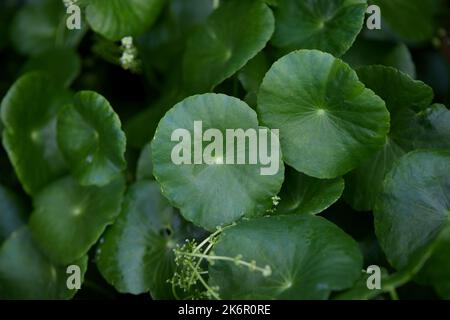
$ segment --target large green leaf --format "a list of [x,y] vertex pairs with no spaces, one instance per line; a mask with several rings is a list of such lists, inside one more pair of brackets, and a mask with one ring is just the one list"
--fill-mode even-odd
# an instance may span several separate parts
[[285,175],[286,177],[279,195],[280,199],[280,203],[277,208],[276,213],[279,214],[288,214],[292,213],[301,214],[316,214],[321,212],[326,209],[338,200],[341,196],[344,189],[344,180],[341,178],[329,179],[331,180],[313,178],[291,169],[287,169]]
[[436,16],[442,11],[441,0],[371,0],[372,3],[378,5],[381,10],[383,21],[398,35],[406,40],[415,42],[418,41],[425,41],[431,38],[436,30]]
[[288,51],[299,49],[317,49],[323,51],[329,52],[335,55],[340,56],[348,50],[362,28],[367,5],[365,0],[315,0],[311,1],[291,0],[280,0],[274,10],[276,21],[276,30],[272,42],[276,46]]
[[209,268],[210,282],[211,286],[218,286],[220,297],[224,299],[327,299],[332,291],[348,288],[361,276],[362,258],[356,242],[336,226],[321,217],[305,215],[290,215],[257,218],[243,222],[224,231],[214,249],[214,254],[220,256],[235,257],[239,256],[247,262],[255,261],[257,266],[264,267],[268,265],[272,271],[271,275],[267,276],[227,261],[217,261]]
[[47,75],[39,73],[30,73],[19,78],[10,89],[1,104],[1,115],[5,128],[3,136],[3,144],[18,176],[26,192],[33,194],[49,183],[62,175],[67,169],[57,145],[56,138],[56,116],[59,109],[70,100],[70,95],[60,87]]
[[[28,228],[22,227],[11,235],[0,249],[0,299],[52,299],[71,299],[75,294],[77,290],[69,290],[66,283],[69,276],[66,272],[66,267],[56,265],[49,260],[39,249],[33,240]],[[87,268],[87,255],[69,265],[76,265],[80,268],[83,279]]]
[[58,116],[57,135],[58,144],[69,165],[72,172],[82,185],[97,185],[101,186],[107,184],[121,174],[126,165],[124,156],[126,145],[125,135],[121,129],[120,119],[105,98],[95,92],[83,91],[76,94],[73,101],[73,105],[66,105],[60,112]]
[[51,259],[61,264],[66,264],[82,257],[99,238],[107,226],[112,223],[120,212],[124,185],[123,179],[118,179],[103,187],[83,187],[79,185],[70,177],[66,177],[51,184],[36,196],[34,200],[35,209],[31,216],[29,224],[34,237],[41,248]]
[[386,177],[383,188],[374,209],[376,234],[389,261],[396,269],[402,269],[415,262],[422,257],[436,239],[449,220],[450,205],[450,151],[443,151],[422,150],[412,152],[402,157]]
[[[182,142],[171,141],[172,133],[178,129],[185,129],[190,133],[193,143],[201,143],[194,135],[194,121],[202,120],[203,132],[209,129],[218,129],[225,139],[227,129],[259,130],[256,114],[249,106],[236,98],[215,94],[204,94],[187,98],[172,108],[161,121],[157,129],[152,145],[152,153],[155,177],[161,185],[163,194],[178,208],[186,219],[212,231],[216,226],[228,224],[244,216],[259,215],[264,214],[271,206],[273,196],[277,194],[280,189],[284,176],[284,166],[280,159],[278,171],[275,175],[261,175],[261,168],[265,166],[260,163],[253,165],[246,164],[232,165],[226,164],[226,156],[224,151],[220,150],[213,155],[215,163],[211,164],[174,164],[171,158],[173,148]],[[278,137],[273,133],[267,135],[274,140],[278,141]],[[225,141],[221,148],[226,150],[226,145],[231,142]],[[238,152],[236,142],[234,148],[235,158]],[[248,156],[249,145],[247,142],[245,152]],[[203,147],[211,144],[204,142]]]
[[239,70],[260,51],[264,48],[272,35],[274,28],[274,19],[271,11],[263,1],[259,0],[248,1],[230,0],[221,3],[218,9],[213,12],[205,25],[192,35],[188,41],[183,63],[183,72],[185,85],[191,93],[200,93],[209,91]]
[[26,55],[35,55],[59,47],[76,47],[85,33],[86,29],[83,23],[81,30],[69,30],[66,26],[66,9],[62,1],[48,0],[37,0],[35,1],[28,1],[21,9],[14,18],[11,27],[11,40],[16,50],[20,53]]
[[174,257],[173,250],[177,244],[182,242],[188,237],[186,224],[169,204],[167,200],[162,197],[158,183],[149,181],[140,181],[131,186],[125,199],[121,214],[112,227],[107,230],[97,252],[97,264],[102,274],[119,292],[126,293],[138,294],[150,291],[153,299],[166,299],[173,298],[171,287],[167,280],[172,277],[174,270]]
[[90,0],[86,10],[86,16],[87,20],[94,31],[112,40],[118,40],[126,36],[131,36],[138,35],[146,31],[154,22],[158,16],[166,0],[129,0],[125,1],[121,0]]
[[26,209],[20,198],[10,190],[1,185],[0,186],[0,245],[13,232],[26,223]]
[[61,83],[66,87],[70,86],[73,81],[78,75],[81,69],[81,62],[78,54],[69,48],[55,48],[31,58],[27,61],[22,69],[22,73],[26,73],[32,71],[45,71],[53,77],[57,83]]
[[313,50],[300,50],[287,55],[276,62],[265,76],[258,95],[258,113],[263,124],[271,128],[279,128],[281,144],[285,162],[299,171],[314,177],[331,179],[342,175],[353,169],[383,146],[389,127],[389,114],[383,101],[359,81],[355,72],[344,62],[328,54]]
[[427,109],[433,98],[433,93],[431,88],[422,82],[413,80],[408,76],[392,68],[380,66],[371,66],[358,69],[358,75],[364,83],[385,101],[391,116],[391,129],[383,149],[378,152],[375,156],[369,159],[346,177],[347,188],[345,193],[345,197],[355,210],[366,211],[372,210],[375,200],[382,187],[382,183],[386,174],[391,168],[395,160],[404,154],[416,148],[440,148],[450,144],[450,132],[448,128],[450,124],[450,112],[443,106],[437,106]]

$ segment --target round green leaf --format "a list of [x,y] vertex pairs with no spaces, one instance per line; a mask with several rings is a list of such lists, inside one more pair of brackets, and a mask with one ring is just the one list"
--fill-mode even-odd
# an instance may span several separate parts
[[389,261],[396,269],[402,269],[413,263],[423,255],[427,248],[437,237],[441,231],[447,224],[449,218],[450,208],[450,151],[428,151],[422,150],[410,153],[402,157],[386,177],[383,188],[374,209],[376,234]]
[[65,105],[58,115],[57,134],[58,144],[73,174],[82,185],[96,185],[103,186],[119,176],[126,165],[125,159],[126,139],[121,127],[120,119],[105,98],[95,92],[83,91],[76,94],[73,101],[73,105]]
[[274,28],[274,19],[271,11],[262,0],[249,1],[229,0],[221,3],[218,9],[213,12],[205,25],[192,35],[188,41],[183,63],[184,84],[191,93],[200,93],[209,91],[242,68],[248,61],[264,48],[272,35]]
[[36,56],[31,58],[27,61],[22,69],[23,74],[33,71],[44,71],[51,75],[56,81],[58,83],[64,84],[65,87],[69,87],[78,75],[81,69],[81,61],[79,57],[72,49],[66,48],[56,48],[42,53]]
[[[3,245],[0,249],[0,299],[37,299],[41,300],[46,299],[70,299],[75,295],[76,291],[67,289],[67,280],[70,275],[66,273],[67,268],[55,265],[42,253],[34,242],[28,228],[22,227],[11,235],[11,236]],[[81,271],[82,281],[87,268],[87,255],[69,265],[77,265]]]
[[[381,66],[369,66],[357,69],[359,77],[367,87],[371,89],[385,101],[391,117],[391,125],[390,132],[383,148],[346,177],[346,186],[345,197],[354,209],[361,211],[371,211],[382,186],[383,180],[395,161],[404,154],[418,147],[432,148],[441,147],[440,140],[449,143],[450,133],[445,127],[445,121],[449,125],[450,111],[447,118],[442,117],[440,126],[434,117],[428,118],[435,113],[431,110],[415,113],[419,111],[424,110],[429,106],[433,98],[433,90],[421,81],[415,81],[405,74],[393,68]],[[448,133],[446,139],[441,137],[446,135],[445,129]]]
[[[186,219],[209,230],[213,230],[216,226],[228,224],[244,216],[260,215],[270,208],[272,203],[271,197],[277,194],[284,178],[284,166],[280,159],[278,171],[275,175],[261,175],[261,168],[266,167],[259,162],[255,164],[226,164],[225,151],[214,153],[216,164],[174,164],[171,158],[173,148],[182,142],[171,141],[172,133],[178,129],[186,129],[190,134],[192,142],[201,143],[201,135],[194,136],[194,121],[202,120],[203,133],[209,129],[218,129],[223,137],[223,150],[230,142],[226,141],[226,130],[242,129],[246,131],[250,129],[259,130],[256,113],[243,102],[238,99],[220,94],[204,94],[187,98],[173,107],[164,117],[159,124],[152,145],[154,175],[161,185],[163,194],[178,208]],[[203,150],[213,142],[203,142]],[[236,142],[233,149],[236,158],[238,152]],[[278,137],[272,133],[270,138],[278,141]],[[246,155],[250,144],[246,143]],[[265,143],[261,138],[260,143]],[[275,166],[276,159],[272,162]]]
[[441,0],[398,0],[394,1],[390,0],[371,0],[372,2],[380,7],[383,19],[392,30],[401,37],[409,41],[416,42],[425,41],[431,38],[435,33],[437,26],[436,27],[437,15],[442,11]]
[[13,232],[26,223],[26,209],[21,200],[18,196],[8,189],[1,185],[0,186],[0,244]]
[[313,178],[291,169],[287,170],[285,175],[286,177],[279,195],[280,199],[280,203],[277,208],[276,213],[279,214],[288,214],[292,213],[301,214],[317,214],[325,210],[340,198],[344,189],[344,180],[341,178],[329,179],[331,180]]
[[148,143],[142,150],[141,154],[138,160],[136,176],[137,181],[138,180],[154,180],[153,173],[153,166],[151,152],[151,143]]
[[119,40],[124,37],[138,35],[146,31],[154,22],[158,16],[166,0],[129,0],[125,1],[121,0],[90,0],[89,4],[86,9],[86,18],[93,30],[98,33],[111,40]]
[[271,128],[279,128],[281,145],[285,162],[299,171],[313,177],[329,179],[338,177],[356,167],[363,161],[383,146],[389,127],[389,114],[383,101],[359,81],[355,72],[344,62],[328,54],[313,50],[300,50],[287,55],[276,62],[267,73],[260,88],[258,96],[258,113],[263,124]]
[[5,128],[3,136],[3,143],[20,181],[26,192],[33,194],[49,183],[64,174],[67,169],[56,142],[56,118],[58,110],[70,99],[70,95],[56,84],[49,76],[39,73],[31,73],[23,76],[14,83],[3,100],[1,107],[1,116]]
[[322,0],[310,1],[288,0],[280,0],[274,11],[276,22],[276,29],[272,41],[274,45],[287,51],[299,49],[317,49],[323,51],[329,52],[335,55],[340,56],[350,48],[356,37],[362,28],[367,5],[365,0]]
[[41,248],[51,259],[61,264],[66,264],[83,256],[99,238],[107,226],[113,222],[119,213],[124,189],[123,179],[118,179],[105,187],[85,187],[78,185],[71,177],[66,177],[51,184],[36,196],[34,200],[35,209],[30,219],[29,224],[34,237]]
[[288,215],[257,218],[243,222],[224,231],[214,249],[214,255],[232,257],[241,256],[242,260],[250,262],[254,260],[259,267],[270,266],[272,273],[266,277],[259,272],[255,272],[231,262],[218,260],[209,268],[210,282],[211,286],[218,286],[220,297],[224,299],[327,299],[332,291],[345,289],[351,286],[361,276],[362,257],[356,242],[335,225],[320,217],[305,215]]
[[85,33],[86,29],[83,25],[81,30],[69,30],[66,26],[66,9],[62,1],[48,0],[40,0],[38,1],[28,1],[21,9],[14,18],[11,27],[11,40],[16,50],[20,53],[26,55],[36,55],[49,50],[60,47],[76,47]]
[[173,298],[171,285],[166,281],[172,277],[175,268],[173,250],[176,245],[188,237],[186,225],[164,197],[162,197],[158,183],[149,181],[140,181],[131,186],[124,201],[122,213],[112,227],[107,230],[97,252],[97,264],[101,273],[119,292],[126,293],[138,294],[150,291],[153,299],[168,299]]

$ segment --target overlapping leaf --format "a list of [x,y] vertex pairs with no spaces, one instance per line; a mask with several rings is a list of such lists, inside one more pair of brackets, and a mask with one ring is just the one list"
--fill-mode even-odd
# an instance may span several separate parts
[[34,210],[29,223],[33,236],[46,255],[60,264],[67,264],[82,257],[100,237],[107,225],[111,224],[119,214],[124,190],[124,181],[120,178],[103,187],[92,186],[88,187],[79,186],[71,177],[66,177],[51,184],[36,196],[34,200]]
[[321,212],[330,206],[340,198],[344,189],[344,180],[341,178],[326,180],[328,179],[316,179],[290,169],[291,170],[286,170],[286,177],[279,196],[280,197],[279,204],[276,210],[276,214],[288,214],[292,213],[301,214],[316,214]]
[[183,71],[184,83],[189,93],[200,93],[207,92],[242,68],[248,61],[264,48],[272,35],[274,28],[274,19],[271,11],[262,0],[248,1],[231,0],[222,2],[218,9],[213,12],[205,25],[192,35],[188,41],[183,63]]
[[332,291],[348,288],[360,277],[362,265],[362,258],[356,242],[336,226],[322,218],[306,215],[288,215],[257,218],[243,222],[224,231],[214,249],[215,255],[233,257],[239,256],[246,261],[255,261],[257,266],[270,266],[272,274],[268,276],[247,269],[227,261],[217,261],[209,268],[210,282],[211,286],[218,286],[220,297],[224,299],[327,299]]
[[94,92],[83,91],[76,94],[73,100],[73,105],[68,105],[63,108],[58,115],[57,138],[59,146],[68,163],[73,174],[82,185],[105,185],[119,176],[126,165],[124,157],[126,140],[125,135],[121,129],[120,119],[105,98]]
[[[280,189],[284,176],[284,167],[280,159],[278,171],[275,175],[261,175],[261,163],[254,165],[225,165],[225,153],[217,149],[214,154],[215,164],[194,164],[193,158],[190,164],[175,165],[171,157],[174,147],[180,143],[171,139],[172,133],[178,129],[185,129],[189,131],[194,143],[198,139],[194,134],[194,121],[202,120],[203,132],[209,129],[218,129],[225,138],[227,129],[259,130],[256,114],[250,107],[238,99],[224,95],[210,94],[205,94],[187,98],[172,108],[161,121],[157,129],[152,145],[152,154],[155,177],[161,185],[163,194],[178,208],[186,219],[212,231],[216,226],[228,224],[244,216],[261,215],[272,205],[271,197],[277,194]],[[225,140],[221,148],[225,150],[226,143],[232,143]],[[204,143],[205,148],[210,143]],[[211,137],[215,141],[218,137]]]
[[357,75],[348,65],[328,54],[313,50],[300,50],[283,57],[274,64],[266,75],[260,88],[258,98],[258,113],[263,124],[271,128],[279,128],[281,145],[285,162],[299,171],[317,178],[335,178],[353,169],[383,146],[389,127],[389,114],[383,101],[359,81]]
[[[11,236],[0,248],[0,299],[37,299],[41,300],[70,299],[75,295],[76,290],[68,290],[66,282],[69,276],[66,272],[66,266],[59,266],[50,261],[40,250],[33,240],[28,227],[22,227],[11,235]],[[71,261],[71,265],[79,266],[82,279],[87,268],[87,255],[76,261]]]
[[346,52],[351,46],[362,27],[366,8],[367,7],[366,0],[323,0],[309,1],[287,0],[279,0],[274,10],[276,21],[276,30],[272,42],[276,46],[288,51],[299,49],[316,49],[334,54],[339,56]]
[[118,40],[126,36],[133,36],[138,35],[146,31],[154,22],[158,16],[166,0],[130,0],[126,1],[120,0],[90,0],[86,9],[86,18],[93,30],[107,38],[113,40]]
[[187,225],[161,195],[158,183],[149,181],[140,181],[131,186],[125,199],[122,212],[117,221],[106,233],[97,252],[97,264],[103,276],[120,292],[136,294],[150,291],[153,299],[166,299],[173,298],[171,286],[167,281],[172,277],[174,270],[174,257],[173,250],[177,244],[183,242],[186,237],[192,236],[193,228],[189,229]]
[[29,194],[34,194],[47,184],[61,176],[67,169],[57,145],[56,138],[56,116],[61,107],[70,100],[70,95],[60,87],[47,75],[39,73],[31,73],[23,76],[16,81],[3,99],[1,107],[1,115],[5,128],[3,136],[3,144],[6,150],[23,187]]
[[431,151],[423,150],[413,152],[403,156],[386,177],[382,191],[374,209],[376,233],[382,247],[390,263],[397,269],[402,269],[423,259],[442,231],[448,225],[449,215],[450,193],[450,151]]

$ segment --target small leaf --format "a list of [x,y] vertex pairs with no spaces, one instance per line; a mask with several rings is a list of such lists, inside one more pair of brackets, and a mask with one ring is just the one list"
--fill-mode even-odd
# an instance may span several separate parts
[[313,50],[300,50],[283,57],[274,64],[265,76],[258,95],[258,113],[263,124],[272,128],[280,128],[280,140],[285,162],[299,171],[316,178],[332,179],[341,176],[356,167],[383,146],[389,127],[389,114],[383,101],[359,81],[357,75],[348,65],[328,54]]
[[348,50],[361,30],[363,25],[365,13],[367,5],[365,0],[300,1],[296,0],[280,0],[274,10],[276,21],[276,30],[272,40],[274,45],[287,51],[291,51],[299,49],[316,49],[340,56]]
[[271,11],[262,0],[246,1],[230,0],[222,2],[219,7],[211,15],[206,24],[191,36],[188,42],[183,64],[184,83],[191,93],[201,93],[209,91],[226,79],[230,77],[239,70],[260,51],[264,48],[272,35],[274,28],[274,19]]
[[81,62],[79,56],[72,50],[68,48],[58,48],[49,50],[29,59],[22,69],[22,73],[24,74],[31,71],[42,71],[46,72],[54,78],[57,83],[64,84],[65,87],[69,87],[78,75],[81,69]]
[[[0,299],[10,299],[14,300],[21,299],[31,300],[32,299],[46,300],[63,299],[71,299],[75,294],[77,290],[69,290],[66,283],[69,275],[66,272],[66,267],[62,267],[54,264],[42,253],[34,242],[28,228],[22,227],[11,235],[11,236],[3,245],[0,249]],[[77,261],[70,263],[70,265],[77,265],[81,270],[82,281],[87,268],[87,256],[83,256]]]
[[256,218],[248,221],[244,221],[235,226],[225,230],[214,248],[215,255],[220,256],[235,257],[241,254],[242,260],[249,261],[255,260],[257,266],[263,267],[267,265],[271,268],[272,272],[270,276],[265,277],[259,272],[252,271],[241,266],[237,266],[232,262],[218,260],[209,268],[210,282],[211,286],[218,286],[220,297],[224,299],[261,299],[265,300],[274,299],[327,299],[332,291],[349,288],[361,276],[362,258],[356,242],[335,225],[320,217],[305,215],[291,215]]
[[121,215],[112,227],[107,230],[97,252],[97,264],[101,273],[119,292],[126,293],[138,294],[150,291],[153,299],[168,299],[173,298],[171,286],[167,281],[172,277],[174,270],[174,257],[173,250],[177,244],[182,242],[188,237],[186,225],[175,211],[161,195],[158,184],[150,181],[140,181],[131,186],[125,199]]
[[121,0],[90,0],[86,10],[86,18],[93,30],[98,33],[111,40],[119,40],[126,36],[133,36],[141,34],[147,30],[154,22],[160,13],[162,8],[166,0],[129,0],[125,1]]
[[3,137],[3,144],[13,165],[18,177],[27,193],[34,194],[47,184],[62,176],[67,171],[66,166],[57,146],[56,137],[56,117],[60,108],[70,100],[70,95],[55,83],[53,79],[43,73],[31,73],[23,76],[16,81],[10,89],[2,102],[1,109],[2,120],[5,126]]
[[447,224],[449,218],[450,188],[450,151],[441,151],[423,150],[413,152],[403,156],[386,177],[382,191],[374,209],[376,235],[390,263],[397,269],[402,269],[413,263],[424,254],[428,248],[435,240],[441,231]]
[[120,176],[126,165],[124,156],[126,145],[125,135],[121,129],[120,119],[105,98],[95,92],[83,91],[75,94],[73,105],[66,105],[60,112],[58,116],[57,137],[60,149],[66,159],[73,174],[82,185],[95,185],[102,186],[107,184],[114,179]]
[[14,18],[11,27],[11,40],[16,50],[23,55],[36,55],[55,48],[64,47],[72,48],[78,45],[87,30],[83,25],[81,30],[70,30],[66,28],[66,9],[62,1],[48,0],[41,0],[39,1],[30,1],[24,5]]
[[344,180],[341,178],[326,180],[316,179],[295,171],[296,170],[288,169],[285,174],[286,178],[280,193],[280,203],[276,210],[276,214],[288,214],[292,213],[301,214],[309,214],[313,215],[322,212],[338,200],[341,196],[344,189]]
[[35,239],[47,256],[61,264],[66,264],[83,256],[99,238],[107,226],[112,223],[119,214],[124,190],[124,184],[123,179],[119,179],[104,187],[80,187],[71,177],[66,177],[51,184],[35,197],[34,202],[35,209],[30,219],[29,225]]
[[[280,189],[284,176],[284,166],[280,159],[278,171],[275,175],[261,175],[262,164],[252,165],[248,164],[232,165],[225,164],[225,153],[216,152],[215,157],[217,164],[192,164],[187,164],[175,165],[171,158],[173,148],[181,142],[171,141],[172,133],[178,129],[184,129],[188,131],[193,140],[198,139],[194,133],[194,121],[202,120],[203,133],[209,129],[218,129],[221,133],[225,140],[227,129],[254,129],[257,133],[259,128],[255,112],[243,102],[235,98],[219,94],[204,94],[187,98],[173,107],[164,117],[159,124],[152,145],[152,152],[155,177],[161,185],[163,194],[177,207],[185,218],[197,225],[212,231],[218,226],[229,224],[243,216],[262,215],[272,204],[271,197],[277,194]],[[222,144],[222,149],[226,149],[227,141]],[[272,139],[279,139],[272,133]],[[235,144],[233,153],[237,154]],[[210,144],[205,142],[204,147]]]
[[8,189],[1,185],[0,186],[0,244],[9,237],[10,234],[26,223],[26,209],[21,200],[18,196]]

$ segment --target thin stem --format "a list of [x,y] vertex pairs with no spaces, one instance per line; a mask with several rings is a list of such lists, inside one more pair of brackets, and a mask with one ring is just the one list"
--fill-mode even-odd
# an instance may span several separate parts
[[389,292],[391,299],[396,301],[399,300],[399,297],[395,288],[391,288],[393,289],[389,290]]
[[188,265],[192,270],[195,274],[199,280],[205,288],[211,295],[212,296],[217,300],[221,300],[220,298],[211,288],[205,281],[202,276],[198,273],[197,269],[190,263]]
[[241,265],[248,267],[250,269],[256,270],[262,272],[260,273],[265,273],[267,270],[263,268],[257,266],[251,263],[244,261],[240,260],[236,260],[236,258],[232,258],[224,256],[212,256],[203,254],[185,253],[180,252],[180,254],[185,255],[201,258],[209,260],[215,260],[228,261]]

